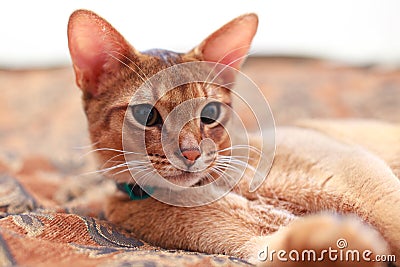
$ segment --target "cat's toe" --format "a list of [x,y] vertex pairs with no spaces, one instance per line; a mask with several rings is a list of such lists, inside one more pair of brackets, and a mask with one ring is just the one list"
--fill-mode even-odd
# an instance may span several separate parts
[[352,216],[340,216],[329,214],[322,214],[301,218],[295,221],[286,227],[281,229],[270,236],[253,238],[246,246],[254,250],[248,260],[258,265],[271,266],[387,266],[388,262],[379,262],[380,255],[389,255],[388,246],[379,233],[356,217]]

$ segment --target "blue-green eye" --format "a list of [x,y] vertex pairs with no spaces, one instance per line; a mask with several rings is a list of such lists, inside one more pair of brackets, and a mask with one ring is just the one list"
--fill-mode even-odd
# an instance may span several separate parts
[[131,106],[132,114],[136,121],[145,126],[152,127],[150,126],[154,126],[157,124],[161,124],[161,118],[157,110],[152,105],[148,104],[141,104],[137,105]]
[[201,122],[205,124],[211,124],[215,122],[218,118],[220,115],[220,105],[222,105],[218,102],[210,102],[205,106],[201,112],[200,118],[201,116]]

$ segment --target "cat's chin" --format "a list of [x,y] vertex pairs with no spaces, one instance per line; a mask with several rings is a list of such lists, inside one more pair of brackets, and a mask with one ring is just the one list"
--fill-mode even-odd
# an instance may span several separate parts
[[169,182],[177,186],[186,187],[192,187],[198,185],[200,185],[204,177],[200,175],[195,175],[191,173],[186,174],[187,173],[182,174],[173,176],[164,176],[164,180],[165,179]]
[[[175,175],[166,176],[166,175],[161,176],[161,174],[158,176],[154,176],[153,179],[146,179],[145,184],[143,184],[140,182],[136,181],[138,184],[147,186],[165,188],[175,189],[179,189],[175,187],[182,187],[182,189],[189,187],[200,186],[206,184],[207,182],[204,174],[200,173],[191,173],[183,173]],[[118,176],[113,176],[109,178],[114,180],[119,183],[132,183],[135,179],[131,176],[122,175]],[[164,181],[160,181],[160,179],[164,179]]]

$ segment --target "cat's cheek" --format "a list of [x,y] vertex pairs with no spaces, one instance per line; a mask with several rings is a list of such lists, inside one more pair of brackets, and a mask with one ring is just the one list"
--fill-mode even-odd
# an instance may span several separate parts
[[222,125],[217,125],[217,126],[210,128],[205,127],[203,131],[203,139],[209,138],[212,139],[215,144],[217,148],[217,150],[220,150],[231,146],[231,139],[228,132],[225,129]]

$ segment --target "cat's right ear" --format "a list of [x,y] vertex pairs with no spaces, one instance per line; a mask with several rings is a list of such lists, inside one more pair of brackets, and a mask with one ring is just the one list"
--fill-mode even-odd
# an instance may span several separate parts
[[236,69],[240,69],[241,65],[244,61],[250,48],[252,40],[257,31],[258,23],[258,16],[253,13],[240,16],[234,19],[223,26],[208,37],[198,46],[189,52],[202,60],[206,61],[215,62],[230,66]]
[[99,94],[98,87],[101,76],[105,73],[111,73],[119,68],[120,61],[125,61],[124,57],[127,57],[135,52],[133,48],[108,22],[91,11],[85,10],[76,10],[70,17],[68,25],[68,43],[71,56],[76,77],[76,82],[83,92],[92,96]]

